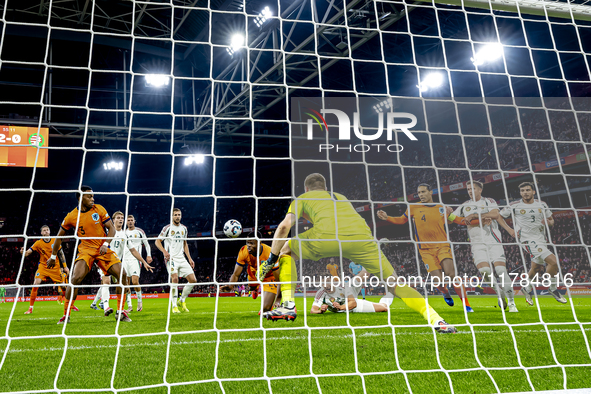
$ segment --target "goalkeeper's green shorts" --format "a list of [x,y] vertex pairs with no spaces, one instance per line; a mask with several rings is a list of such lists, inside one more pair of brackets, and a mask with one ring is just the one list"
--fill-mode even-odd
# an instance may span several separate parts
[[[358,264],[362,265],[368,272],[384,280],[390,276],[395,275],[395,272],[391,264],[383,253],[379,248],[377,242],[373,237],[366,235],[355,235],[347,236],[339,235],[340,241],[336,241],[336,237],[332,235],[333,240],[328,236],[324,234],[318,234],[313,228],[300,234],[289,241],[289,245],[292,252],[303,259],[318,260],[322,258],[333,257],[340,257],[342,252],[342,257],[353,261]],[[305,239],[314,239],[309,241]],[[328,238],[329,240],[322,240]]]

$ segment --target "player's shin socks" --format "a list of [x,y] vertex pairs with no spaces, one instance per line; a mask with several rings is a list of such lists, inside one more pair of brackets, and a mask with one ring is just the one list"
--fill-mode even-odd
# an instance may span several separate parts
[[177,306],[178,292],[178,287],[177,285],[173,285],[171,288],[171,297],[173,308]]
[[482,282],[483,284],[487,284],[494,290],[497,295],[499,294],[499,287],[497,282],[490,268],[491,267],[482,267],[484,268],[479,268],[479,272],[481,273],[482,277]]
[[[279,260],[279,267],[280,271],[279,278],[280,282],[295,282],[297,279],[297,271],[295,261],[291,256],[287,255],[282,255]],[[281,283],[281,289],[282,299],[284,303],[287,303],[287,308],[293,308],[295,305],[294,290],[297,284],[293,283]]]
[[556,276],[551,276],[550,281],[549,291],[553,291],[557,290],[557,280]]
[[100,294],[101,292],[101,299],[103,303],[103,306],[105,311],[109,309],[109,303],[110,295],[110,291],[108,286],[102,286],[101,289]]
[[142,291],[140,290],[141,291],[136,291],[136,295],[137,295],[138,302],[141,302],[142,300]]
[[36,287],[34,287],[31,292],[30,297],[30,307],[33,307],[37,296],[38,290],[38,288]]
[[421,314],[430,324],[434,324],[438,321],[443,320],[438,314],[431,306],[427,304],[426,300],[422,297],[420,293],[411,287],[407,286],[397,286],[395,291],[395,295],[400,298],[407,306]]
[[181,297],[181,302],[185,302],[186,299],[192,291],[194,287],[194,285],[190,284],[188,284],[184,286]]
[[63,298],[65,294],[65,288],[58,286],[58,301],[61,302],[62,302]]
[[508,274],[508,272],[505,266],[496,266],[495,269],[496,272],[499,277],[499,285],[503,290],[509,302],[512,302],[514,299],[514,293],[511,279]]
[[361,293],[364,300],[365,299],[366,293],[365,294],[365,289],[363,286],[361,289]]
[[92,303],[92,304],[96,305],[101,299],[101,295],[103,287],[101,286],[98,290]]
[[123,309],[123,305],[122,299],[123,297],[121,292],[119,290],[117,293],[117,304],[116,308],[118,312],[119,311]]
[[467,295],[465,288],[463,284],[459,285],[461,286],[455,286],[454,284],[454,289],[456,293],[460,298],[465,306],[470,306],[470,304],[468,300]]
[[67,315],[69,310],[70,300],[66,297],[65,296],[64,309],[64,316],[66,316]]
[[126,300],[128,305],[131,309],[132,306],[131,293],[131,291],[129,291],[126,296]]

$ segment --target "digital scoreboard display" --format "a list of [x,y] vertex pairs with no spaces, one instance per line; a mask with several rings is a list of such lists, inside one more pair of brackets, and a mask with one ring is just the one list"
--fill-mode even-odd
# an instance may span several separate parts
[[48,128],[9,126],[0,125],[0,166],[7,167],[40,167],[48,168],[48,149],[42,149],[48,147]]

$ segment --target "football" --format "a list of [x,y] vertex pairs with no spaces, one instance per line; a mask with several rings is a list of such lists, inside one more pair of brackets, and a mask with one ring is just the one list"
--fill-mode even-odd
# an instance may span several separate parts
[[242,232],[242,228],[241,223],[236,220],[232,219],[227,221],[224,225],[223,229],[224,233],[227,237],[234,238],[240,236]]

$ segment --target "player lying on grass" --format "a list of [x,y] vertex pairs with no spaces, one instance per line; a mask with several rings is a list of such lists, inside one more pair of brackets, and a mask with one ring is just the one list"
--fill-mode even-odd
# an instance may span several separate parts
[[[447,235],[445,223],[446,219],[451,212],[447,212],[443,205],[433,203],[433,191],[429,184],[420,184],[417,191],[421,204],[412,204],[401,217],[389,217],[385,211],[379,210],[377,214],[378,218],[399,225],[405,224],[410,220],[412,221],[414,238],[417,243],[419,253],[427,271],[431,276],[440,278],[440,283],[444,283],[444,276],[453,279],[456,275],[453,257]],[[462,301],[467,312],[473,312],[468,300],[464,284],[454,285],[454,290]],[[446,286],[441,284],[435,287],[442,293],[447,304],[453,306],[454,302]],[[464,218],[452,218],[457,224],[465,224]]]
[[[55,263],[56,255],[61,247],[62,237],[66,235],[67,231],[73,228],[77,228],[77,236],[80,240],[76,257],[71,272],[71,286],[67,287],[64,306],[64,315],[57,324],[62,324],[69,320],[70,304],[76,300],[79,286],[95,264],[105,273],[120,278],[121,283],[126,283],[126,278],[122,268],[121,263],[116,254],[110,248],[110,243],[115,235],[116,231],[111,219],[103,206],[94,203],[93,190],[88,186],[82,186],[77,195],[80,206],[80,211],[77,207],[68,214],[63,221],[53,246],[53,252],[46,265],[51,269]],[[117,309],[116,318],[122,321],[131,322],[130,318],[122,307],[121,287],[117,287]]]
[[[321,174],[315,173],[307,176],[304,183],[305,192],[292,202],[285,217],[276,230],[269,259],[261,264],[257,275],[260,280],[273,268],[279,258],[279,275],[283,300],[283,306],[263,314],[269,320],[294,320],[297,316],[294,299],[295,283],[297,279],[295,259],[299,257],[317,261],[322,258],[341,256],[362,265],[367,271],[386,281],[388,292],[402,299],[407,306],[419,313],[440,333],[453,333],[457,330],[452,326],[447,324],[416,290],[406,285],[397,285],[397,277],[392,266],[386,257],[380,250],[366,222],[359,214],[345,196],[327,191],[325,178]],[[291,229],[302,216],[315,226],[286,241]]]
[[[271,251],[271,247],[258,241],[263,235],[259,232],[256,233],[252,232],[247,235],[246,245],[240,249],[234,271],[228,282],[237,282],[245,267],[248,275],[250,290],[253,291],[252,295],[255,300],[258,296],[258,283],[256,283],[256,272],[261,262],[268,259]],[[277,299],[278,287],[275,282],[279,280],[275,275],[279,266],[276,264],[275,268],[268,272],[263,281],[264,282],[262,295],[263,299],[263,313],[272,310]],[[220,288],[221,291],[227,292],[231,291],[234,286],[230,285],[225,285]]]
[[[186,304],[186,300],[194,287],[196,282],[196,278],[193,270],[194,266],[194,262],[190,255],[189,248],[187,243],[188,231],[186,227],[180,223],[183,214],[179,208],[173,208],[172,223],[164,227],[155,243],[158,249],[163,253],[165,262],[170,276],[170,280],[172,284],[171,291],[172,313],[189,312]],[[184,286],[180,299],[178,299],[178,287],[179,277],[187,279],[189,283]]]
[[[44,280],[48,279],[57,284],[63,284],[67,283],[67,275],[69,271],[66,264],[66,260],[61,246],[58,251],[58,256],[60,263],[56,265],[51,269],[47,267],[47,262],[52,254],[52,249],[55,239],[50,238],[50,228],[45,224],[41,229],[41,234],[44,238],[37,240],[25,253],[22,247],[20,253],[24,252],[26,258],[34,252],[39,253],[39,262],[34,281],[33,286],[39,286]],[[34,304],[38,293],[38,287],[33,287],[30,296],[30,307],[24,314],[29,314],[33,313]],[[58,302],[62,301],[62,296],[65,289],[63,286],[58,286],[59,296]],[[72,306],[73,310],[78,311],[78,308]]]
[[[466,185],[470,199],[457,208],[453,213],[454,216],[465,217],[465,221],[469,223],[476,219],[491,219],[490,224],[468,224],[467,229],[470,241],[473,261],[483,278],[484,283],[488,283],[501,300],[504,308],[506,303],[510,312],[518,312],[515,303],[512,281],[508,274],[506,266],[506,259],[501,239],[501,234],[498,224],[499,210],[495,199],[482,197],[483,183],[474,180]],[[491,265],[501,280],[496,281]]]
[[[542,201],[535,201],[534,198],[536,193],[534,184],[530,182],[524,182],[519,185],[519,189],[522,199],[511,203],[509,207],[505,207],[500,213],[502,217],[507,218],[513,215],[515,231],[502,220],[498,222],[511,236],[516,238],[531,258],[532,264],[528,274],[531,281],[537,273],[541,275],[544,271],[550,275],[549,293],[559,302],[566,305],[567,301],[557,289],[557,275],[559,271],[557,257],[547,248],[546,224],[551,228],[554,224],[554,219],[546,203]],[[526,301],[531,307],[534,303],[532,297],[533,288],[531,283],[521,290],[526,297]]]
[[[382,298],[379,303],[375,303],[362,299],[358,299],[358,292],[356,287],[352,286],[348,283],[338,286],[334,285],[330,277],[326,277],[323,282],[325,286],[317,291],[310,313],[315,314],[321,314],[326,312],[327,310],[335,313],[348,311],[356,313],[386,312],[393,299]],[[358,276],[362,279],[368,275],[366,271],[362,270]]]

